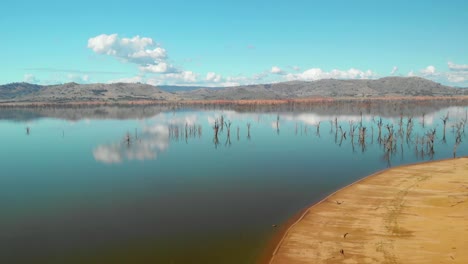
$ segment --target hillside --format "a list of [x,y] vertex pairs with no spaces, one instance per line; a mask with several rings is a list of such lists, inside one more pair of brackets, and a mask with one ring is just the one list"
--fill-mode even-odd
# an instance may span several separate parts
[[447,96],[468,95],[468,89],[450,87],[425,79],[417,77],[387,77],[375,80],[345,80],[327,79],[309,82],[299,81],[287,82],[272,84],[266,84],[232,87],[214,91],[207,89],[202,89],[181,94],[186,98],[199,99],[276,99],[291,98],[322,97],[360,97],[393,96]]
[[111,102],[145,100],[177,101],[182,100],[222,100],[275,99],[288,99],[316,97],[354,97],[358,98],[369,97],[402,96],[449,96],[468,95],[468,89],[445,86],[429,80],[417,77],[386,77],[381,79],[371,80],[347,80],[327,79],[309,82],[297,81],[269,84],[252,85],[222,88],[200,88],[192,86],[162,86],[158,87],[141,83],[89,84],[65,83],[67,84],[45,86],[23,83],[14,83],[0,86],[0,102],[79,102],[88,101]]
[[[173,100],[178,99],[172,94],[164,91],[154,86],[143,84],[124,83],[108,84],[86,84],[68,83],[59,85],[43,86],[34,85],[34,88],[24,89],[31,84],[17,83],[0,86],[0,101],[35,102],[62,102],[85,101],[115,101],[138,100]],[[16,89],[10,87],[18,87]],[[3,88],[8,86],[8,89]]]

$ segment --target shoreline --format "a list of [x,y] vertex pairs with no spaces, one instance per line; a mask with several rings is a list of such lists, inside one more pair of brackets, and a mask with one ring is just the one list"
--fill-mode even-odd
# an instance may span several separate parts
[[[320,206],[326,207],[325,203],[345,191],[362,183],[362,184],[384,174],[388,174],[396,170],[402,170],[432,164],[443,163],[453,161],[465,161],[466,165],[468,165],[468,157],[458,157],[456,158],[451,158],[433,161],[426,161],[417,163],[407,164],[385,169],[378,171],[345,186],[332,193],[321,200],[302,210],[296,215],[290,218],[278,232],[273,237],[273,238],[267,246],[264,254],[258,263],[267,263],[271,264],[276,263],[304,263],[301,261],[295,261],[291,258],[286,262],[280,259],[279,255],[284,253],[282,251],[290,236],[296,232],[295,227],[301,224],[302,221],[310,214]],[[341,263],[342,259],[338,261],[333,261],[321,262],[316,260],[312,263]],[[300,248],[296,248],[297,251],[301,251],[303,255],[305,251]],[[466,166],[465,171],[466,173],[468,170],[468,166]],[[468,215],[466,213],[463,217],[468,217]],[[413,177],[411,175],[406,177]],[[468,228],[466,232],[468,235]],[[468,258],[467,254],[466,258]]]
[[143,99],[139,100],[107,101],[92,100],[78,101],[52,101],[48,102],[32,101],[0,101],[0,108],[21,107],[60,107],[103,106],[139,106],[158,105],[181,106],[235,105],[243,106],[270,105],[305,104],[323,104],[346,103],[354,103],[366,105],[374,103],[388,102],[389,103],[409,103],[424,104],[439,101],[468,105],[468,96],[384,96],[382,97],[322,97],[279,99],[246,99],[240,100],[220,99],[213,100],[209,99],[203,100],[147,100]]

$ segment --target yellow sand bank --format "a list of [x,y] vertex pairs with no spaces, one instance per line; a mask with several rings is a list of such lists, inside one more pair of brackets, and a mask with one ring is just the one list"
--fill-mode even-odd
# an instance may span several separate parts
[[333,194],[307,210],[302,217],[288,229],[273,254],[270,263],[317,263],[442,263],[468,263],[468,157],[458,159],[430,162],[394,168],[372,175]]

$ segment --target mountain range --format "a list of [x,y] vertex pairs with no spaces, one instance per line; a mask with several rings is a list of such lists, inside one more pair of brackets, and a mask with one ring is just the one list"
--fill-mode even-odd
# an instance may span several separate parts
[[343,80],[333,79],[325,79],[314,81],[294,81],[270,84],[263,84],[228,87],[166,86],[154,86],[140,83],[88,84],[69,83],[57,85],[41,85],[26,83],[13,83],[0,86],[0,102],[35,102],[58,103],[91,101],[106,102],[119,102],[145,100],[168,101],[195,100],[251,100],[274,99],[292,99],[321,97],[344,98],[401,97],[424,96],[428,97],[443,96],[468,96],[468,88],[458,88],[447,86],[419,77],[386,77],[378,79]]

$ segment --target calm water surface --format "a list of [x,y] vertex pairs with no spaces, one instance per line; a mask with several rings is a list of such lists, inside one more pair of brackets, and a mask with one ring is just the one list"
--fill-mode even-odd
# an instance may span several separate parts
[[[329,114],[310,111],[237,112],[232,110],[176,110],[150,113],[132,118],[96,115],[68,118],[29,114],[16,117],[7,113],[0,122],[0,209],[0,263],[254,263],[275,231],[272,225],[284,223],[291,216],[335,190],[376,171],[392,166],[425,160],[452,158],[457,132],[457,124],[466,117],[467,107],[453,107],[445,109],[424,112],[424,128],[422,113],[405,112],[400,133],[400,115],[384,115],[380,141],[377,134],[380,115],[372,113],[356,114],[346,112]],[[391,151],[386,152],[384,143],[388,136],[387,124],[393,124],[395,142]],[[433,153],[421,137],[436,129]],[[457,151],[458,156],[468,155],[467,140],[463,133]],[[225,124],[219,127],[217,140],[213,127],[222,117]],[[408,116],[413,116],[411,133],[407,136]],[[443,118],[447,113],[446,138],[443,138]],[[360,126],[367,127],[363,141],[359,138]],[[353,138],[351,128],[356,127]]]

